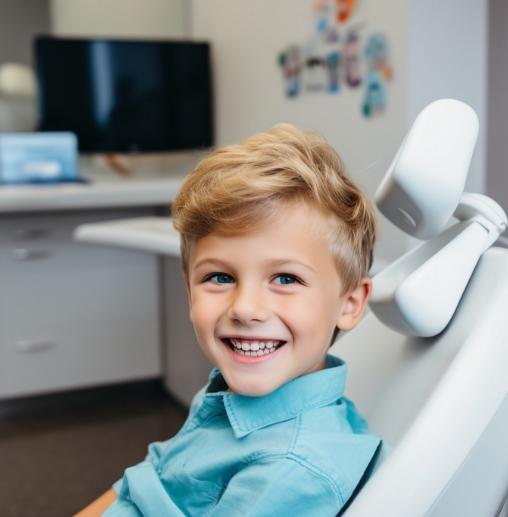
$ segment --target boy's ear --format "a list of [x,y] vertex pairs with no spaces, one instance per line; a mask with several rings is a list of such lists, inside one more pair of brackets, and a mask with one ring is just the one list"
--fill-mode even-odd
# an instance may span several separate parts
[[337,327],[342,330],[351,330],[359,323],[364,313],[368,301],[372,292],[372,282],[370,278],[364,277],[358,287],[345,296],[337,321]]
[[186,288],[188,298],[189,306],[189,316],[192,323],[193,321],[193,313],[192,300],[191,296],[189,280],[186,274],[184,277]]

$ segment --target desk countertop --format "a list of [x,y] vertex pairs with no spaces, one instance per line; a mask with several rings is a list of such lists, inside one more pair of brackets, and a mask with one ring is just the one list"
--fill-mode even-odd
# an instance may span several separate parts
[[8,185],[0,186],[0,213],[33,212],[137,206],[159,206],[169,205],[174,198],[184,178],[196,165],[199,155],[186,154],[168,159],[140,158],[138,163],[134,160],[135,170],[129,178],[121,177],[106,168],[99,160],[82,159],[81,174],[88,182],[84,183],[45,185]]
[[111,183],[105,182],[95,182],[83,184],[36,185],[0,186],[0,213],[64,210],[136,206],[169,205],[178,191],[182,180],[177,178],[139,181],[137,180]]

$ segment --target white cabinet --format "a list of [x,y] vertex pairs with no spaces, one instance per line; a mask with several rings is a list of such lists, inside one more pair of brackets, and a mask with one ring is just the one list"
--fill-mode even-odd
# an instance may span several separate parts
[[153,209],[126,209],[17,215],[0,215],[0,398],[5,398],[115,382],[156,377],[161,374],[159,317],[158,272],[157,256],[151,254],[83,245],[72,241],[72,229],[83,223],[118,218],[152,215]]

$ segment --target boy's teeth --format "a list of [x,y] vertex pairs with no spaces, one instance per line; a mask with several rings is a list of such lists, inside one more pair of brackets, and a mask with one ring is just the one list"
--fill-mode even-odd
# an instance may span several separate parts
[[236,348],[246,350],[257,350],[267,348],[271,348],[275,346],[280,342],[276,341],[253,341],[251,342],[238,340],[234,339],[230,339],[231,342]]
[[250,342],[239,340],[233,339],[231,338],[230,340],[236,352],[242,355],[253,356],[261,356],[270,353],[274,352],[282,342],[280,341],[254,341]]

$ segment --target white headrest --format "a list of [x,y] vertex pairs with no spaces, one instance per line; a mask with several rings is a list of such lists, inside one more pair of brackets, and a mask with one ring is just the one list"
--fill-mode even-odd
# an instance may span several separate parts
[[[446,327],[454,313],[466,286],[482,253],[493,244],[508,224],[506,214],[496,202],[481,194],[463,194],[465,184],[478,133],[478,119],[475,112],[467,105],[456,100],[444,99],[430,104],[419,115],[408,133],[376,194],[376,203],[383,214],[394,224],[408,234],[421,239],[431,239],[410,251],[374,277],[372,296],[369,305],[378,318],[387,326],[405,335],[427,337],[437,335]],[[456,225],[441,233],[453,214],[459,221]]]

